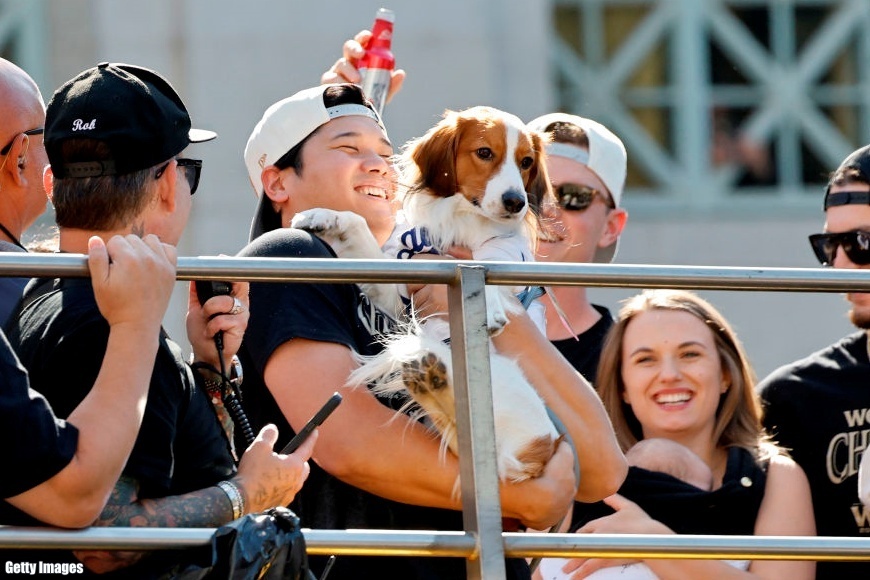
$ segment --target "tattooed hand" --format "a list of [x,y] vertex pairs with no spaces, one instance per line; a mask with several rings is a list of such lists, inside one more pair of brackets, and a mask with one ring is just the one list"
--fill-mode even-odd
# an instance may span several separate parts
[[309,475],[310,469],[308,462],[313,450],[318,434],[316,429],[294,454],[281,455],[272,451],[279,435],[275,425],[267,425],[260,432],[257,438],[245,452],[240,461],[237,475],[233,480],[244,495],[245,511],[249,513],[262,511],[271,507],[286,506],[291,502]]

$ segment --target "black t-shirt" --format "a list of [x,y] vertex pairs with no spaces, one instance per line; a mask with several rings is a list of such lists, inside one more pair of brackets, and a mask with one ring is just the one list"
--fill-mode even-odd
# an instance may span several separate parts
[[[733,447],[729,449],[726,471],[721,488],[711,491],[705,491],[665,473],[652,471],[633,466],[629,468],[629,473],[618,493],[637,504],[653,518],[682,534],[747,535],[754,535],[755,524],[765,490],[766,472],[748,451],[742,448]],[[604,503],[584,504],[576,502],[572,522],[572,531],[593,520],[613,513],[612,509]]]
[[594,325],[579,335],[576,339],[572,337],[551,341],[556,348],[588,382],[594,384],[597,376],[597,369],[605,337],[607,332],[613,324],[613,318],[609,310],[603,306],[592,304],[593,308],[602,316]]
[[[845,536],[870,537],[870,508],[863,506],[858,498],[857,475],[862,454],[870,442],[870,361],[867,356],[867,333],[858,332],[808,357],[777,369],[758,386],[765,410],[764,423],[779,444],[790,450],[790,454],[806,473],[811,487],[817,532],[821,536]],[[870,577],[870,562],[860,563],[818,563],[817,578],[847,578]]]
[[[348,284],[250,283],[250,319],[240,354],[245,371],[244,406],[255,430],[270,422],[278,426],[280,434],[277,447],[284,445],[294,433],[263,381],[263,373],[268,359],[279,346],[294,338],[300,338],[341,344],[363,355],[376,354],[382,348],[375,337],[392,329],[395,322],[375,308],[356,285]],[[323,471],[315,462],[311,462],[311,474],[291,506],[300,518],[303,526],[318,529],[395,529],[462,530],[463,526],[460,512],[414,506],[391,501],[346,484]],[[382,558],[339,556],[329,576],[330,580],[344,578],[452,579],[465,577],[465,561],[453,558],[387,557]],[[258,238],[240,252],[239,256],[258,257],[334,258],[335,254],[319,239],[303,231],[287,228],[270,232]],[[528,568],[522,560],[510,560],[508,566],[508,578],[529,577]],[[311,558],[312,571],[319,576],[324,558]],[[398,410],[403,400],[381,399],[382,404]],[[385,452],[373,449],[372,454]]]
[[[78,432],[74,426],[56,418],[50,406],[40,394],[29,388],[27,373],[15,356],[4,334],[0,332],[0,438],[6,445],[5,469],[0,477],[0,498],[8,498],[33,488],[54,476],[69,464],[76,452]],[[35,521],[4,501],[0,501],[0,525],[34,525]]]
[[[0,325],[5,326],[19,303],[24,289],[29,280],[28,278],[8,277],[0,277]],[[0,252],[26,253],[26,250],[14,244],[0,239]]]
[[[162,332],[152,375],[142,424],[124,473],[139,482],[139,499],[178,495],[206,488],[232,476],[235,468],[228,441],[204,392],[195,387],[193,375],[178,346]],[[32,387],[45,396],[59,417],[67,417],[89,392],[97,378],[107,346],[109,326],[98,310],[89,279],[32,280],[27,289],[23,309],[8,325],[9,340],[30,373]],[[134,573],[129,568],[124,574]]]
[[[211,486],[232,474],[235,470],[227,440],[205,393],[195,387],[192,372],[185,362],[180,348],[162,332],[142,425],[124,473],[139,481],[141,499],[181,494]],[[98,310],[89,279],[65,279],[61,280],[35,280],[33,288],[46,292],[31,302],[9,326],[10,341],[30,374],[32,388],[43,394],[60,417],[67,417],[90,391],[99,373],[109,336],[109,326]]]

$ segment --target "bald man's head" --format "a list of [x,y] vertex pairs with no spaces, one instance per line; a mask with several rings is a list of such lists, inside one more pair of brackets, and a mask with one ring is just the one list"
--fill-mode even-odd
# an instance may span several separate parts
[[44,116],[45,104],[38,87],[34,81],[24,70],[7,60],[0,58],[0,134],[4,139],[4,143],[16,133],[33,127],[19,128],[14,124],[22,120],[30,121],[35,114],[40,127]]
[[47,161],[41,134],[32,132],[45,126],[45,103],[36,82],[23,70],[7,60],[0,58],[0,150],[4,150],[4,155],[0,160],[3,170],[0,174],[0,188],[3,194],[0,204],[0,223],[18,237],[45,211],[46,200],[42,177]]

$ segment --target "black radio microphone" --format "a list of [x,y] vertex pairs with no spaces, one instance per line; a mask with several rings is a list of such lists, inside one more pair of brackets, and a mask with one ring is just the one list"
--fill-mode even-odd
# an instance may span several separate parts
[[[223,353],[224,348],[223,341],[223,331],[219,331],[214,335],[214,340],[217,351],[220,366],[221,384],[221,394],[224,405],[233,421],[241,430],[247,445],[253,444],[255,437],[251,425],[241,405],[240,394],[227,376]],[[200,305],[204,304],[208,299],[214,296],[232,294],[232,283],[223,281],[196,281],[195,286]]]

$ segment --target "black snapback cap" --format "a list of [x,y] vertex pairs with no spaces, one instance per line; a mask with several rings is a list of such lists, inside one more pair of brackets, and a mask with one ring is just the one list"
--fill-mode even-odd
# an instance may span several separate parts
[[[211,140],[217,136],[214,132],[191,128],[190,117],[181,99],[169,82],[153,70],[132,65],[106,62],[85,71],[68,81],[55,92],[47,106],[44,141],[53,174],[58,178],[127,174],[154,166],[175,156],[191,143]],[[110,151],[109,159],[63,159],[62,144],[70,139],[92,139],[104,143]]]

